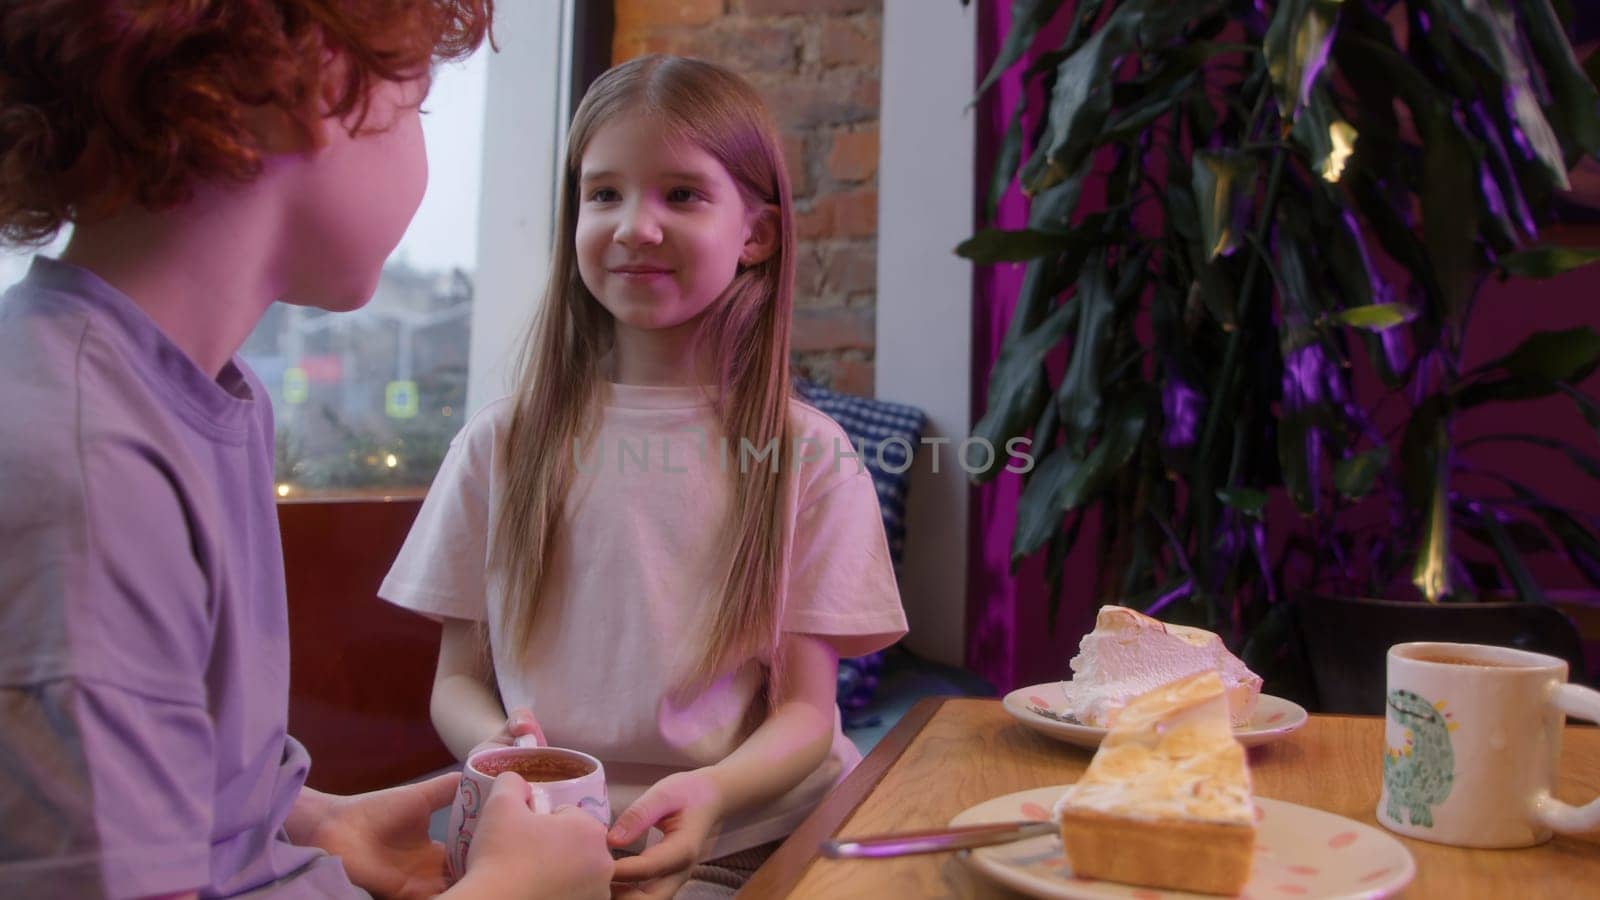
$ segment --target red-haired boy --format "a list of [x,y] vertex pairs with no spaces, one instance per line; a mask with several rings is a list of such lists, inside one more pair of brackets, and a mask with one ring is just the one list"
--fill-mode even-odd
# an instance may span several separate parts
[[[18,245],[45,240],[70,221],[74,233],[59,261],[41,258],[0,303],[0,894],[30,897],[168,896],[345,897],[433,894],[444,888],[442,848],[426,836],[428,813],[451,799],[455,776],[356,797],[333,797],[304,788],[306,751],[286,734],[288,658],[284,580],[272,490],[273,422],[266,390],[235,354],[269,305],[279,300],[336,311],[361,307],[418,206],[427,176],[418,112],[432,61],[467,55],[485,38],[492,0],[6,0],[0,7],[0,240]],[[512,775],[497,782],[456,896],[605,896],[611,865],[600,825],[578,810],[538,817],[527,808],[528,786]]]

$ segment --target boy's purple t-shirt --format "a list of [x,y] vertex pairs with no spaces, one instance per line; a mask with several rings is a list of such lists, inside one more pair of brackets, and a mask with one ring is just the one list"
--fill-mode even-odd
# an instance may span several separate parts
[[40,257],[24,280],[0,298],[0,893],[12,896],[135,897],[198,889],[201,896],[360,897],[335,858],[288,842],[282,828],[310,765],[304,748],[286,734],[289,671],[287,609],[273,487],[274,437],[270,400],[254,376],[235,361],[214,381],[193,364],[129,298],[84,269]]

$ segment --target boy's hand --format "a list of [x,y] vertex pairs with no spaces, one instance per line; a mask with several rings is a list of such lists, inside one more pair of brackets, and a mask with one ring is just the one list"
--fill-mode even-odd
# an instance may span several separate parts
[[505,725],[501,731],[473,747],[468,756],[484,750],[513,746],[517,738],[526,735],[535,736],[542,747],[546,742],[542,729],[530,710],[526,708],[518,708],[510,711]]
[[721,790],[712,777],[700,769],[673,774],[656,783],[620,815],[606,838],[612,847],[625,846],[639,839],[654,825],[662,831],[664,838],[637,856],[617,860],[613,878],[621,883],[612,895],[619,900],[650,900],[671,897],[688,878],[694,865],[710,841],[722,815]]
[[461,884],[483,887],[473,895],[485,896],[571,898],[578,900],[602,900],[609,897],[613,863],[604,838],[603,826],[587,813],[574,807],[563,807],[548,815],[535,814],[530,808],[531,790],[527,782],[514,773],[502,773],[494,782],[468,852],[468,868]]
[[352,882],[377,896],[403,898],[435,896],[446,887],[444,847],[428,836],[430,813],[451,803],[460,775],[453,772],[414,784],[351,796],[327,796],[327,804],[306,842],[339,857]]

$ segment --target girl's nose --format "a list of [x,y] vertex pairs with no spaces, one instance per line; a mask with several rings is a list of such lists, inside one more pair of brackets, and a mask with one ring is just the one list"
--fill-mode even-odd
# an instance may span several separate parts
[[614,241],[625,246],[646,246],[661,243],[661,231],[656,218],[646,204],[632,204],[623,212],[614,235]]

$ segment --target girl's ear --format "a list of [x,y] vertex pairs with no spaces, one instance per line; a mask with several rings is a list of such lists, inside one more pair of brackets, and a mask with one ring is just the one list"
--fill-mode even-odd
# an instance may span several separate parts
[[740,265],[745,266],[757,265],[769,259],[781,243],[780,228],[781,218],[777,205],[766,204],[756,208],[750,214],[746,240],[739,258]]

